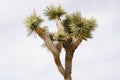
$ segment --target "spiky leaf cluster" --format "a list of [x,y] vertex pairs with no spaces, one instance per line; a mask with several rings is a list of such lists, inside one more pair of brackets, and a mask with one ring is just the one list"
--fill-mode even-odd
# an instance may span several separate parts
[[45,15],[49,18],[47,19],[52,20],[56,18],[57,17],[59,17],[67,13],[64,11],[64,8],[63,10],[61,6],[56,7],[52,5],[49,6],[47,6],[47,8],[45,10]]
[[92,36],[91,35],[91,31],[93,31],[94,30],[96,26],[96,22],[95,19],[91,18],[92,19],[86,19],[82,17],[81,16],[80,12],[77,12],[72,14],[66,15],[66,18],[63,22],[64,28],[65,26],[65,31],[69,34],[74,34],[76,36],[80,35],[81,36],[82,36],[84,40],[87,40],[87,38],[91,38]]
[[49,35],[50,37],[53,42],[56,41],[64,41],[66,36],[66,35],[63,34],[58,32],[59,33],[49,33]]
[[55,37],[57,40],[58,41],[64,41],[65,39],[65,35],[64,35],[61,33],[57,33],[55,36]]
[[34,13],[33,15],[27,17],[25,21],[26,26],[29,32],[30,35],[33,31],[34,33],[35,28],[41,26],[39,25],[43,22],[43,18],[42,20],[38,15],[37,17]]

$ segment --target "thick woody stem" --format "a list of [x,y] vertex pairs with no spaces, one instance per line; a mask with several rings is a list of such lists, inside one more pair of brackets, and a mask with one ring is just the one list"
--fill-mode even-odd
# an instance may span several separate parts
[[36,31],[39,36],[40,37],[44,40],[45,44],[49,50],[50,50],[53,55],[54,53],[54,55],[59,53],[55,46],[51,40],[49,36],[49,33],[45,32],[42,28],[38,27],[37,26]]
[[76,39],[76,40],[72,42],[71,46],[72,44],[72,47],[71,49],[75,50],[79,45],[82,41],[82,36],[78,35],[80,36],[74,38]]
[[73,51],[69,48],[67,49],[66,50],[65,63],[65,72],[64,79],[67,80],[72,80],[71,74],[72,70],[72,62],[74,51]]
[[44,30],[42,28],[38,27],[37,26],[36,31],[40,38],[41,37],[43,39],[47,47],[51,52],[53,55],[55,63],[60,73],[64,76],[65,71],[61,62],[59,53],[60,53],[57,48],[53,43],[50,38],[48,33],[46,32],[44,32]]
[[62,64],[60,59],[60,55],[54,55],[54,60],[57,67],[60,73],[64,76],[65,71]]
[[56,16],[56,20],[55,18],[57,27],[58,28],[58,32],[60,32],[64,34],[65,34],[64,28],[61,20],[60,17]]

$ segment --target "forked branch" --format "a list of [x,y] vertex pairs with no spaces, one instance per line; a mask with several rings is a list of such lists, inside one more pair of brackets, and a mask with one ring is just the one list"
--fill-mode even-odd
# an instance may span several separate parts
[[49,33],[45,32],[42,28],[38,27],[37,26],[36,31],[39,36],[40,37],[44,40],[45,44],[49,50],[50,50],[53,55],[55,63],[56,64],[59,71],[63,76],[65,72],[65,71],[61,62],[60,58],[60,54],[57,48],[59,47],[57,46],[55,46],[51,40],[49,36]]

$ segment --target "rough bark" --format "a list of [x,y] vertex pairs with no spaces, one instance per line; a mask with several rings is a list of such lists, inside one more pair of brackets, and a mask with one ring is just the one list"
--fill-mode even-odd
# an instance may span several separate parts
[[48,33],[43,30],[42,28],[38,27],[37,26],[36,31],[39,36],[40,37],[44,40],[45,44],[47,47],[51,52],[54,58],[55,63],[60,73],[64,76],[65,71],[62,64],[60,59],[59,50],[57,50],[57,49],[51,40]]
[[45,44],[49,50],[50,50],[53,55],[54,53],[54,55],[59,53],[55,46],[51,40],[49,36],[49,33],[45,32],[42,28],[38,27],[37,26],[36,31],[39,36],[40,37],[44,40]]
[[66,51],[65,62],[65,72],[64,79],[67,80],[72,80],[71,74],[72,72],[72,62],[74,51],[72,51],[72,49],[70,47],[65,50]]
[[[59,71],[62,75],[64,78],[64,80],[72,80],[72,75],[71,77],[72,69],[72,63],[73,55],[75,50],[81,42],[82,40],[81,36],[77,37],[75,41],[72,40],[72,38],[65,41],[64,43],[60,42],[59,42],[55,45],[51,40],[48,32],[45,32],[44,29],[40,28],[42,27],[38,27],[37,26],[36,31],[39,36],[40,37],[44,40],[45,44],[47,47],[51,52],[54,58],[54,61]],[[62,46],[62,44],[66,52],[65,59],[65,70],[61,62],[60,58],[60,54]]]
[[64,28],[61,20],[60,17],[56,16],[56,20],[55,18],[56,22],[56,24],[59,32],[63,33],[64,35],[65,33]]
[[[45,44],[49,50],[50,50],[54,58],[54,61],[59,71],[62,75],[64,78],[64,80],[72,80],[72,75],[71,77],[72,69],[72,63],[73,55],[75,50],[81,42],[82,41],[82,37],[80,36],[76,38],[75,36],[73,41],[73,38],[68,38],[65,42],[61,43],[63,42],[57,42],[59,43],[55,44],[51,41],[49,34],[49,32],[46,32],[43,28],[39,27],[38,26],[35,30],[36,32],[39,36],[40,37],[44,40]],[[63,66],[60,59],[60,54],[62,46],[63,46],[66,52],[65,59],[65,69]],[[61,18],[56,18],[56,23],[58,27],[59,32],[62,32],[63,34],[65,33],[63,27],[62,23],[60,19]]]
[[71,45],[72,45],[71,49],[75,50],[79,45],[82,41],[82,36],[79,35],[78,37],[74,37],[75,39],[76,40],[72,42]]
[[62,75],[63,77],[64,75],[65,71],[62,64],[60,59],[60,55],[54,55],[54,60],[57,67],[59,71]]

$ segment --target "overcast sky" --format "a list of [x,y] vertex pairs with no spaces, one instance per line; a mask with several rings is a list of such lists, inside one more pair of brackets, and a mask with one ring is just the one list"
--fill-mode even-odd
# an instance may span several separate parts
[[[63,80],[63,78],[59,72],[58,71],[55,65],[51,54],[46,48],[42,48],[41,45],[43,42],[37,35],[34,39],[34,36],[27,37],[27,31],[24,24],[24,19],[29,15],[32,13],[33,9],[36,9],[38,15],[42,17],[43,18],[48,19],[44,16],[43,12],[46,6],[50,4],[58,5],[60,2],[63,7],[67,12],[71,13],[75,11],[80,11],[82,15],[83,16],[87,18],[91,17],[92,16],[97,20],[98,28],[97,26],[96,31],[93,32],[93,39],[89,39],[88,41],[83,41],[79,47],[77,49],[74,56],[73,63],[73,68],[72,72],[73,80],[120,80],[120,0],[0,0],[0,80]],[[49,26],[50,30],[55,29],[55,26],[52,21],[50,22],[46,22],[41,25],[45,25]],[[63,61],[64,54],[64,50],[61,58]]]

